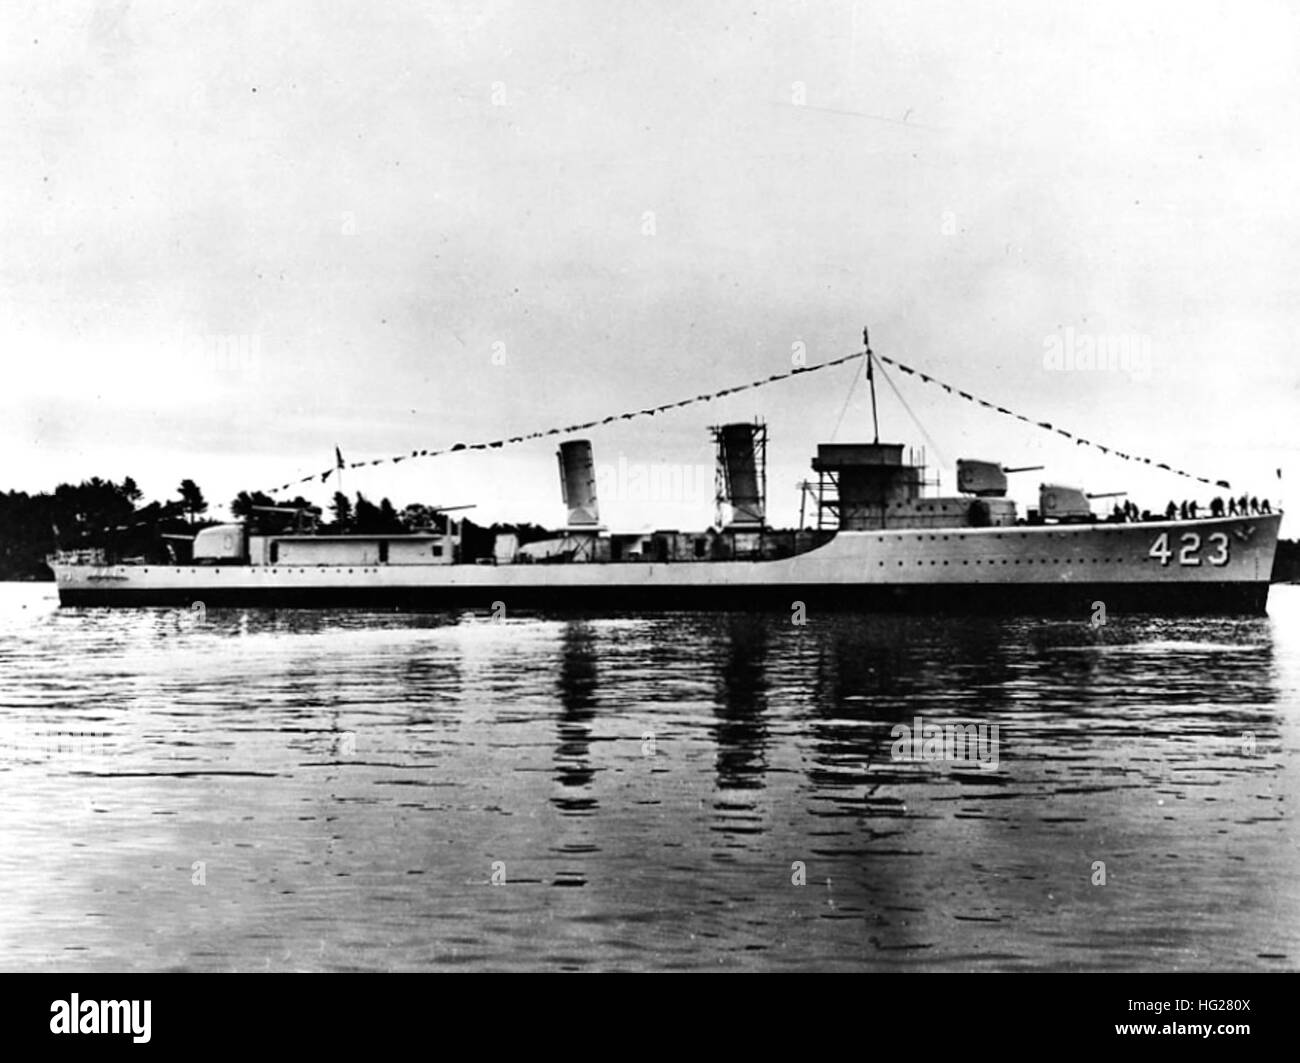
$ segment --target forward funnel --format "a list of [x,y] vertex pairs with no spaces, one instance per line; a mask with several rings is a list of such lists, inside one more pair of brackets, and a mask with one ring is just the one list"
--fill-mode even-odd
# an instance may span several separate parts
[[718,504],[730,506],[730,518],[725,526],[760,528],[765,524],[765,466],[766,428],[763,424],[739,422],[713,428],[717,449],[718,471]]

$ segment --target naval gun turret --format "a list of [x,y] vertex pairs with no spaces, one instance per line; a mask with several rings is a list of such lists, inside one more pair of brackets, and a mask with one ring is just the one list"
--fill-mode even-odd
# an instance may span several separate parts
[[1040,512],[1044,519],[1065,522],[1087,522],[1095,520],[1088,495],[1080,488],[1056,484],[1041,484],[1040,489]]
[[1043,467],[1028,467],[1006,468],[1000,463],[974,459],[959,459],[957,463],[957,485],[960,492],[975,496],[975,500],[969,504],[968,517],[970,525],[978,527],[1007,524],[1015,521],[1015,504],[1007,499],[1008,474],[1035,470]]
[[1042,466],[1006,468],[999,463],[973,459],[959,459],[957,463],[957,482],[959,491],[986,498],[1005,498],[1008,483],[1007,474],[1041,470]]

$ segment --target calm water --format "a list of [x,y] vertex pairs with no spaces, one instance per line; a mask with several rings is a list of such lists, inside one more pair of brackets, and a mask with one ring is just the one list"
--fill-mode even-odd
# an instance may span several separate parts
[[[787,618],[723,614],[580,620],[212,609],[204,624],[165,610],[58,610],[51,585],[0,585],[0,966],[8,970],[745,969],[1300,969],[1300,713],[1300,587],[1274,588],[1268,619],[1116,620],[1102,628],[1062,621],[814,617],[798,628]],[[893,759],[893,726],[997,723],[997,770],[948,761]]]

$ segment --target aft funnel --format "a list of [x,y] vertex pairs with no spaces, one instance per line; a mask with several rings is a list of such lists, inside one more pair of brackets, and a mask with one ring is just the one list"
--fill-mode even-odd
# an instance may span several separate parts
[[591,527],[599,524],[594,463],[590,440],[580,439],[561,442],[557,457],[559,462],[563,502],[568,508],[568,527]]

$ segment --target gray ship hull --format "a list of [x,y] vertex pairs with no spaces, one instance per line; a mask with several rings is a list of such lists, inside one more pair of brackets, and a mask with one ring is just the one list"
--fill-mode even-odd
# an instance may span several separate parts
[[497,613],[574,610],[608,612],[699,609],[823,610],[1046,614],[1090,617],[1100,602],[1108,613],[1259,614],[1265,610],[1281,514],[1190,521],[1043,525],[1006,527],[843,531],[827,544],[794,557],[764,561],[623,562],[489,565],[252,565],[190,566],[53,564],[61,603],[67,606],[235,606],[279,608],[466,609]]

